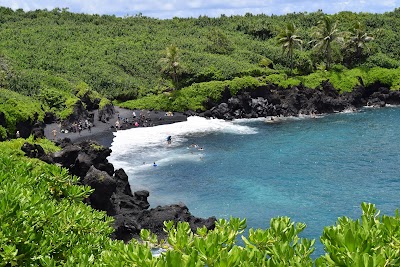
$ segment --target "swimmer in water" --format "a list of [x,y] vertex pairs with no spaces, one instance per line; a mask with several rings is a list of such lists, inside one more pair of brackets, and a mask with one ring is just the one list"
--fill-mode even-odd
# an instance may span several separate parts
[[154,162],[153,165],[155,167],[158,165]]

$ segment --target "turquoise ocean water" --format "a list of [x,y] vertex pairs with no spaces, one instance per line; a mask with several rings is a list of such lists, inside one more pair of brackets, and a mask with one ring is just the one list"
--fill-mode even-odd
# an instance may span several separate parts
[[[116,168],[124,168],[130,179],[131,186],[133,191],[144,189],[150,191],[149,201],[152,207],[181,202],[185,203],[193,215],[200,217],[216,216],[218,218],[238,217],[247,219],[249,228],[268,228],[271,217],[280,216],[289,216],[293,221],[306,223],[307,227],[302,236],[317,239],[317,254],[324,253],[318,240],[325,226],[333,225],[339,216],[347,216],[356,219],[361,215],[360,203],[364,201],[376,204],[383,214],[392,215],[400,205],[400,108],[389,108],[379,109],[365,109],[352,113],[332,114],[315,118],[287,118],[274,123],[268,123],[268,119],[240,120],[229,122],[213,119],[209,120],[197,117],[191,117],[185,122],[148,128],[140,128],[117,132],[111,148],[113,152],[109,158]],[[172,135],[172,144],[168,145],[165,138]],[[204,149],[191,148],[193,143]],[[155,161],[158,167],[152,166]]]

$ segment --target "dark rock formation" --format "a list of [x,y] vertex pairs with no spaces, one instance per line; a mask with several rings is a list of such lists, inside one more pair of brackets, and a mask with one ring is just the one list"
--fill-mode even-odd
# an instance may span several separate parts
[[115,112],[114,106],[112,104],[108,104],[98,110],[98,121],[106,122],[110,120]]
[[163,230],[163,222],[171,220],[177,222],[189,222],[191,229],[195,232],[198,227],[206,226],[209,229],[213,229],[215,225],[215,218],[202,219],[194,217],[189,211],[187,207],[183,204],[175,204],[177,205],[162,206],[164,207],[159,206],[153,209],[145,210],[139,215],[138,220],[140,223],[142,228],[149,229],[153,233],[157,234],[158,238],[166,238],[165,233]]
[[114,172],[114,168],[112,164],[108,162],[107,158],[111,153],[111,149],[100,146],[98,144],[88,141],[84,141],[78,144],[72,144],[69,139],[62,139],[58,144],[63,148],[61,151],[53,153],[54,162],[60,164],[64,167],[68,168],[71,174],[73,174],[79,177],[84,178],[86,174],[89,170],[92,165],[97,169],[106,172],[112,176]]
[[44,123],[46,124],[50,124],[56,121],[57,119],[56,115],[52,112],[46,112],[44,118]]
[[256,89],[243,90],[234,96],[230,95],[229,91],[225,90],[222,95],[221,101],[217,103],[210,100],[205,103],[207,110],[199,115],[206,117],[211,117],[228,120],[236,118],[251,118],[282,115],[283,116],[297,116],[301,114],[318,114],[338,112],[348,109],[356,109],[366,105],[383,107],[387,104],[396,105],[400,105],[400,91],[393,91],[386,88],[380,84],[374,84],[366,88],[362,85],[358,86],[351,92],[340,94],[338,90],[334,88],[329,81],[324,81],[318,88],[314,89],[306,88],[301,85],[285,89],[274,85],[262,86]]
[[72,114],[69,115],[67,119],[63,120],[61,123],[61,128],[66,129],[70,129],[71,125],[80,121],[83,121],[89,118],[90,118],[89,113],[83,104],[83,102],[79,100],[74,105]]
[[38,139],[43,138],[45,137],[44,130],[44,125],[40,123],[35,123],[33,126],[31,133],[32,134],[34,139]]
[[85,104],[87,110],[90,111],[94,110],[99,108],[99,104],[101,100],[100,98],[94,98],[94,99],[90,97],[90,91],[88,91],[81,97],[81,101]]
[[110,197],[115,193],[117,185],[116,181],[106,172],[98,170],[94,167],[92,165],[83,179],[82,183],[89,186],[94,189],[94,192],[90,195],[88,199],[88,203],[94,208],[98,210],[102,210],[107,212],[107,214],[111,216],[116,214],[116,210],[113,202]]
[[[16,123],[16,130],[19,131],[20,135],[20,137],[24,138],[28,138],[32,132],[33,129],[35,124],[37,123],[38,115],[36,112],[33,119],[31,118],[27,118],[26,120],[22,120]],[[14,134],[16,133],[12,133],[12,137],[16,136]]]
[[2,112],[0,112],[0,126],[1,126],[5,127],[6,125],[5,114]]
[[102,147],[95,143],[90,141],[86,141],[75,144],[71,143],[69,139],[62,139],[57,144],[63,149],[47,156],[43,149],[38,145],[33,145],[26,143],[22,148],[28,156],[41,158],[50,163],[53,162],[69,169],[70,173],[80,177],[82,184],[92,187],[94,191],[85,201],[93,207],[98,210],[106,211],[108,215],[115,217],[114,225],[115,231],[112,235],[113,238],[123,240],[126,242],[133,238],[138,238],[140,233],[141,229],[150,229],[155,233],[160,234],[159,238],[164,238],[165,234],[163,231],[165,220],[184,221],[188,222],[193,230],[204,225],[209,229],[213,228],[216,220],[214,217],[206,219],[197,218],[191,215],[186,206],[182,205],[172,205],[153,209],[149,209],[150,205],[148,201],[149,193],[148,191],[143,190],[132,193],[128,177],[123,169],[119,169],[114,172],[114,167],[106,160],[112,151],[108,148]]
[[25,142],[21,148],[22,151],[26,153],[24,154],[28,157],[33,158],[37,158],[45,162],[49,163],[53,163],[53,159],[48,155],[45,152],[43,148],[39,145],[35,144],[31,144],[27,142]]

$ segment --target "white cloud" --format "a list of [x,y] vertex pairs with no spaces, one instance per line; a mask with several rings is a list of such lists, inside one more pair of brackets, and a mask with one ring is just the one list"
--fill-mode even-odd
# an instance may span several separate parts
[[99,0],[95,1],[89,0],[84,1],[80,0],[63,0],[59,1],[51,0],[0,0],[0,6],[10,7],[14,10],[20,8],[27,10],[46,9],[50,10],[57,7],[62,8],[68,7],[71,12],[94,14],[114,14],[118,16],[142,14],[146,16],[161,18],[184,17],[197,17],[200,15],[206,15],[212,17],[217,17],[223,14],[228,15],[243,15],[248,12],[254,14],[282,14],[294,12],[313,12],[321,9],[327,13],[334,13],[346,10],[356,12],[365,12],[380,13],[392,10],[400,5],[400,0],[385,0],[377,1],[355,0],[322,0],[318,1],[308,0],[250,0],[246,1],[240,0],[211,0],[207,1],[195,0],[157,0],[153,1],[143,0]]

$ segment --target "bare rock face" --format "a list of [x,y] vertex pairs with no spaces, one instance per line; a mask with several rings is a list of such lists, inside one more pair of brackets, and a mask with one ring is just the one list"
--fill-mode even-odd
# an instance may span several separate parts
[[31,144],[27,142],[25,142],[21,148],[22,151],[26,153],[24,154],[28,157],[33,158],[37,158],[45,162],[50,163],[54,163],[51,157],[46,154],[43,148],[39,145],[35,144]]
[[62,128],[65,129],[69,129],[73,123],[76,123],[80,121],[84,121],[86,119],[90,118],[89,112],[88,111],[81,100],[78,100],[74,105],[72,114],[69,115],[67,119],[63,120],[61,123]]
[[94,189],[94,192],[90,195],[88,199],[88,203],[94,208],[98,210],[102,210],[107,212],[107,214],[111,216],[116,214],[116,208],[111,198],[115,191],[117,186],[116,182],[107,172],[98,170],[92,165],[83,179],[82,183],[89,186]]
[[149,209],[150,205],[148,201],[149,191],[142,190],[132,193],[127,174],[123,169],[118,169],[114,171],[113,165],[107,161],[107,157],[112,153],[109,148],[101,147],[97,143],[90,141],[86,141],[75,144],[72,144],[69,139],[62,139],[58,143],[62,150],[52,154],[46,155],[43,149],[38,145],[33,145],[26,143],[22,148],[28,156],[46,159],[46,162],[58,164],[63,167],[68,168],[70,173],[81,178],[81,183],[92,187],[95,191],[84,201],[89,205],[98,210],[106,211],[109,216],[114,216],[114,227],[115,231],[111,237],[127,242],[133,238],[138,238],[140,233],[141,229],[149,229],[160,235],[162,239],[165,234],[163,230],[165,220],[184,221],[189,222],[193,230],[204,225],[211,229],[214,226],[215,218],[203,219],[192,216],[185,205],[173,205]]
[[281,116],[297,116],[301,114],[317,114],[339,112],[348,109],[355,109],[367,105],[383,107],[387,104],[400,105],[400,91],[396,91],[390,90],[380,84],[374,84],[367,87],[360,85],[354,88],[351,92],[347,92],[340,94],[338,90],[334,88],[329,81],[325,81],[317,88],[313,89],[305,87],[301,85],[288,88],[281,88],[275,85],[263,86],[255,90],[251,89],[240,91],[236,96],[231,96],[224,92],[220,102],[216,103],[210,100],[206,104],[208,109],[199,116],[212,117],[229,120],[236,118],[250,118],[283,115]]
[[198,227],[206,226],[209,230],[214,228],[216,219],[215,217],[211,217],[207,219],[203,219],[194,217],[189,211],[187,207],[183,204],[173,204],[175,205],[163,206],[159,206],[153,209],[143,211],[139,216],[138,219],[141,228],[148,229],[153,233],[157,234],[158,238],[162,239],[166,239],[166,234],[163,230],[164,226],[164,221],[189,222],[191,229],[195,232]]
[[114,172],[114,168],[112,164],[108,162],[107,158],[111,153],[111,149],[103,147],[94,142],[86,141],[76,144],[72,144],[69,139],[62,139],[58,144],[63,148],[61,151],[53,153],[54,162],[60,164],[64,167],[69,169],[70,173],[83,178],[92,165],[98,169],[106,172],[112,176]]
[[106,122],[110,120],[112,116],[115,112],[114,106],[112,104],[108,104],[98,110],[98,121]]

